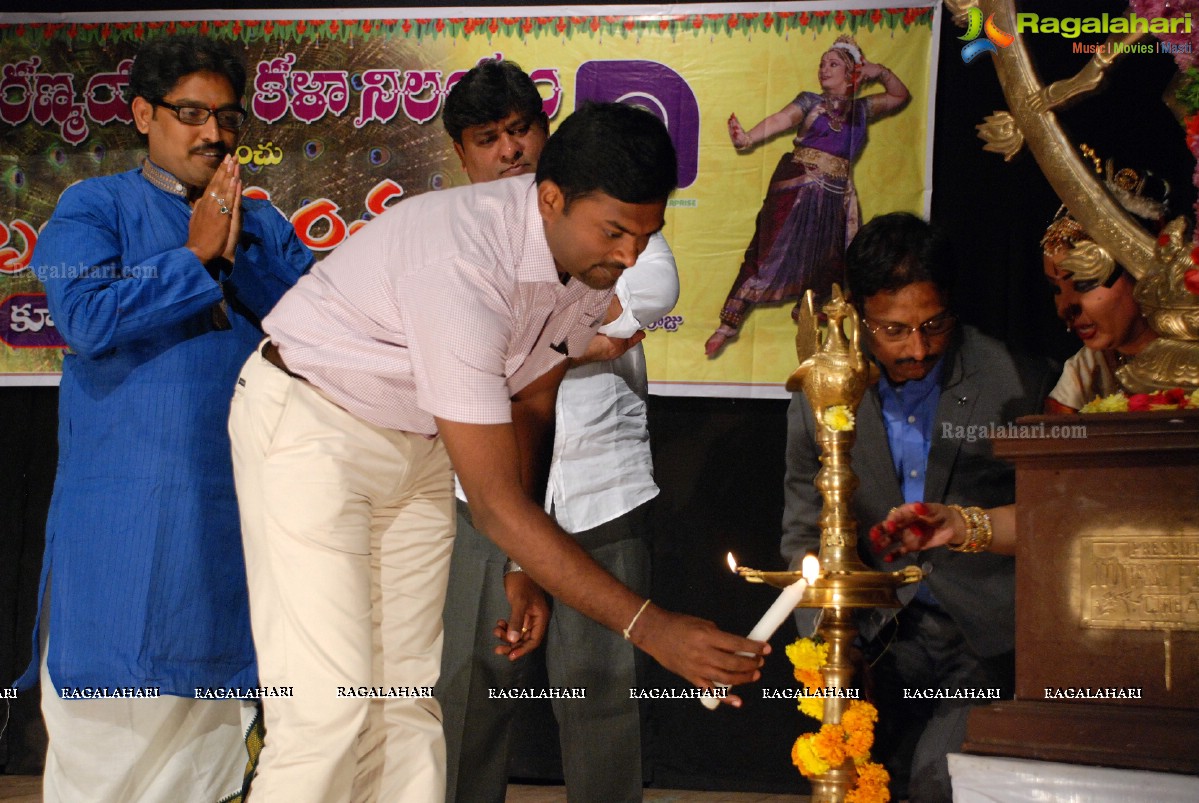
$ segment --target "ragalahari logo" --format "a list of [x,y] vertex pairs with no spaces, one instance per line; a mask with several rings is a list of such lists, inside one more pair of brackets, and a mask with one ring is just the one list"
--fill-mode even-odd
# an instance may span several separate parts
[[[962,51],[963,61],[968,64],[981,54],[985,52],[996,53],[998,48],[1007,48],[1014,40],[1014,36],[998,28],[994,21],[994,14],[987,17],[984,23],[982,10],[976,7],[969,8],[967,22],[967,33],[958,39],[967,42]],[[983,39],[979,38],[984,32],[987,37]]]

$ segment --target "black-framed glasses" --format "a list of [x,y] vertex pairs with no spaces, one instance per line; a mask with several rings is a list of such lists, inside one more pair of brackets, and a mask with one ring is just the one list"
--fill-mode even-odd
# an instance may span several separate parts
[[945,334],[952,330],[956,322],[956,317],[948,311],[939,314],[915,327],[897,323],[872,323],[868,320],[864,320],[865,327],[875,336],[890,342],[901,342],[905,340],[912,334],[918,331],[928,338]]
[[215,115],[219,127],[227,130],[238,131],[244,124],[248,116],[246,111],[239,107],[225,107],[217,109],[186,105],[176,105],[161,99],[153,104],[171,110],[181,122],[187,125],[196,126],[205,125],[211,116]]

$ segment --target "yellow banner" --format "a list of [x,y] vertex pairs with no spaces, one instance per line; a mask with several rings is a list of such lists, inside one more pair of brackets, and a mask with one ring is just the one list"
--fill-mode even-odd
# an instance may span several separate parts
[[[857,126],[866,133],[842,168],[817,154],[803,173],[834,194],[852,183],[863,220],[895,209],[926,213],[931,185],[931,125],[938,3],[887,7],[857,2],[671,7],[672,15],[622,8],[443,9],[444,18],[366,18],[379,10],[360,10],[314,20],[309,12],[272,11],[270,16],[170,20],[165,13],[24,19],[0,16],[0,384],[55,382],[63,351],[31,260],[38,231],[50,216],[62,190],[77,180],[137,168],[144,154],[123,94],[132,57],[145,38],[187,31],[235,42],[243,49],[249,72],[245,105],[251,115],[237,152],[249,192],[270,198],[320,257],[389,205],[415,194],[466,183],[439,116],[445,93],[459,75],[483,58],[500,56],[518,62],[539,84],[553,127],[585,100],[617,100],[644,106],[665,119],[679,152],[680,187],[670,203],[665,232],[679,265],[682,293],[677,309],[651,325],[646,347],[652,391],[665,394],[776,396],[795,364],[792,300],[754,304],[737,333],[712,359],[705,355],[780,159],[796,150],[796,128],[780,132],[756,147],[738,152],[729,138],[728,117],[734,113],[745,128],[801,102],[801,92],[821,98],[820,60],[841,36],[851,36],[860,63],[883,66],[905,86],[911,97],[898,111],[861,120],[829,104],[814,111],[839,135]],[[867,65],[857,98],[886,93],[887,81]],[[817,231],[810,221],[782,228],[804,243]]]

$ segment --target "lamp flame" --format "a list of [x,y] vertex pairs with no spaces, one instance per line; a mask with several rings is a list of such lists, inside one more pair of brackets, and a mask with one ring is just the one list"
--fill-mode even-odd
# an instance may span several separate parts
[[737,563],[732,553],[730,551],[727,555],[727,560],[730,570],[736,573],[737,569]]
[[803,578],[810,584],[820,577],[820,562],[816,556],[809,554],[804,557],[801,570]]

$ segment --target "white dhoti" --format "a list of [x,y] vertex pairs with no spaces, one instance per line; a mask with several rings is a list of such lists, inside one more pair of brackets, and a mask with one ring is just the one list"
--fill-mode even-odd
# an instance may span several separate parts
[[[61,699],[46,667],[47,640],[44,634],[40,674],[42,709],[49,737],[43,784],[44,803],[213,803],[239,798],[248,759],[245,736],[256,712],[255,704],[234,700],[199,700],[171,696],[129,699]],[[43,634],[49,629],[43,621]]]

